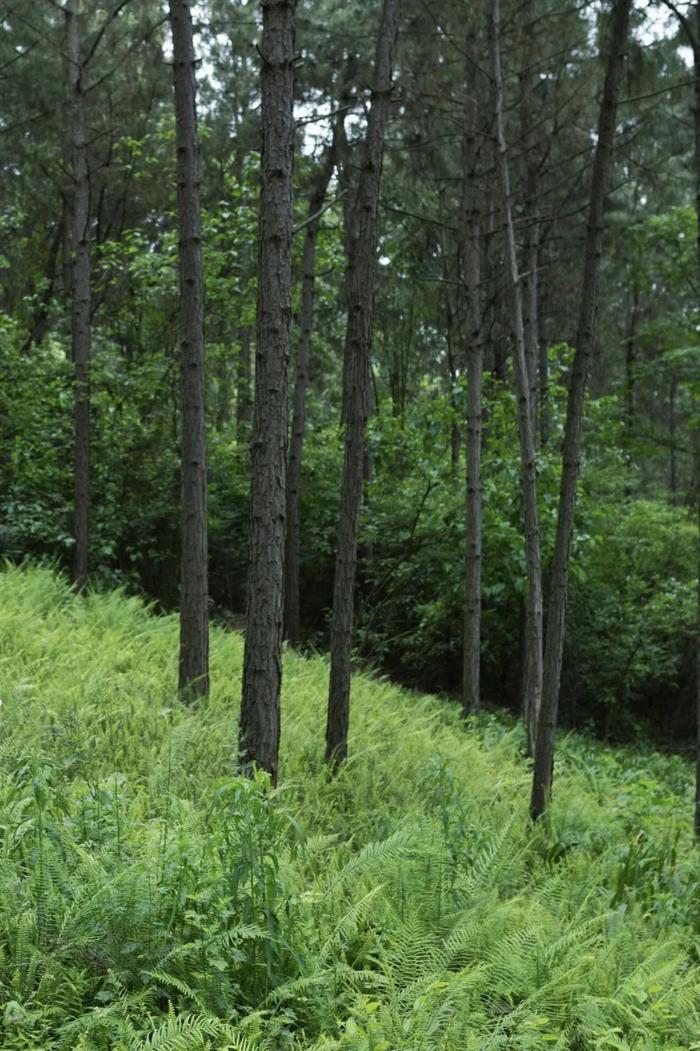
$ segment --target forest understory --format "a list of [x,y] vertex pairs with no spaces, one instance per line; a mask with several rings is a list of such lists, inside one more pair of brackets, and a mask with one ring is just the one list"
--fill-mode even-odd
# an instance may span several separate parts
[[44,569],[7,569],[0,576],[0,690],[3,736],[0,752],[0,1042],[3,1048],[75,1051],[314,1049],[448,1051],[542,1048],[688,1051],[700,1043],[700,883],[691,823],[692,767],[679,758],[631,749],[612,749],[575,734],[561,737],[556,795],[547,822],[531,826],[527,813],[528,768],[522,724],[504,715],[482,714],[465,724],[453,705],[364,676],[355,677],[351,760],[332,778],[321,760],[328,660],[284,654],[283,748],[277,790],[263,774],[251,780],[234,774],[243,647],[241,637],[215,628],[211,636],[215,686],[209,699],[187,708],[177,698],[177,617],[154,617],[139,600],[116,592],[77,598],[65,580]]

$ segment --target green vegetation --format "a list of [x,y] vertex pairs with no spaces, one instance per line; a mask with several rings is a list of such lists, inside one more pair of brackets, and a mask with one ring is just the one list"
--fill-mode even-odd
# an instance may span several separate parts
[[176,699],[176,619],[155,617],[137,600],[115,593],[76,598],[63,579],[46,570],[8,568],[0,578],[0,829],[0,1043],[4,1049],[314,1049],[350,1051],[532,1049],[670,1051],[700,1047],[700,879],[691,834],[691,771],[680,758],[611,750],[572,735],[561,742],[556,794],[548,825],[526,821],[529,776],[520,725],[489,714],[463,726],[451,705],[360,676],[355,681],[350,760],[332,781],[320,762],[328,664],[322,658],[285,657],[280,788],[272,791],[263,777],[248,781],[235,776],[242,645],[239,636],[213,631],[213,694],[207,703],[187,710]]

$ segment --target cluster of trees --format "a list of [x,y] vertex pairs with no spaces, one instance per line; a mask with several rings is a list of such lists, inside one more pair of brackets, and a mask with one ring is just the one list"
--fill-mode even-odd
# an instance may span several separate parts
[[[325,759],[335,767],[347,756],[352,657],[357,642],[395,668],[412,646],[426,664],[453,668],[436,685],[450,687],[458,676],[466,716],[499,688],[519,696],[533,759],[532,817],[543,814],[551,789],[562,677],[573,694],[570,667],[612,661],[615,702],[646,704],[670,685],[685,704],[690,683],[696,566],[671,564],[695,537],[687,509],[697,501],[700,455],[696,440],[700,261],[700,5],[491,0],[472,4],[390,0],[370,6],[321,0],[242,3],[139,0],[43,0],[32,7],[6,0],[2,6],[0,130],[6,147],[0,167],[4,362],[2,495],[8,553],[71,557],[76,588],[106,569],[181,608],[180,688],[186,700],[207,696],[209,603],[247,611],[240,737],[243,762],[277,775],[282,646],[327,632],[331,657]],[[627,597],[603,618],[617,568],[610,556],[593,598],[590,549],[604,550],[621,517],[625,558],[647,530],[665,562],[620,574]],[[568,595],[583,621],[567,628]],[[461,607],[462,631],[454,631],[455,600]],[[519,668],[510,685],[503,663]]]

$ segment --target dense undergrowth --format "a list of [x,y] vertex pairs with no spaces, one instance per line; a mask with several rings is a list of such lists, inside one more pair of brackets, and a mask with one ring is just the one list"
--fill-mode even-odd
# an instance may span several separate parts
[[212,661],[214,692],[208,704],[186,711],[174,697],[177,623],[150,615],[140,602],[115,593],[76,599],[62,580],[45,570],[8,568],[0,577],[0,1045],[5,1049],[310,1049],[348,1051],[534,1049],[700,1049],[700,873],[690,828],[690,772],[680,758],[611,750],[574,736],[562,740],[551,823],[533,830],[526,820],[529,773],[517,724],[487,715],[464,728],[450,706],[372,679],[356,678],[350,760],[334,782],[320,763],[327,670],[325,660],[285,656],[282,779],[278,790],[236,777],[237,700],[243,648],[239,637],[214,631]]

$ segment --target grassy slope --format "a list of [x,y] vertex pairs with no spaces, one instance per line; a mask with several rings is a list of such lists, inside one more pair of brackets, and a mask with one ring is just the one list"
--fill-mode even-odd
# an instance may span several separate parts
[[215,1048],[416,1049],[700,1049],[700,884],[697,853],[690,843],[690,770],[678,759],[607,750],[572,736],[563,742],[551,827],[532,830],[526,820],[529,778],[519,728],[490,716],[464,729],[448,706],[360,676],[354,681],[351,758],[337,782],[327,782],[321,763],[327,669],[325,660],[285,657],[282,782],[277,793],[235,777],[237,710],[242,651],[240,638],[215,631],[212,646],[213,698],[199,710],[182,710],[174,695],[177,624],[172,618],[152,618],[138,601],[115,594],[75,600],[63,582],[44,570],[8,570],[0,576],[0,1047],[14,1048]]

